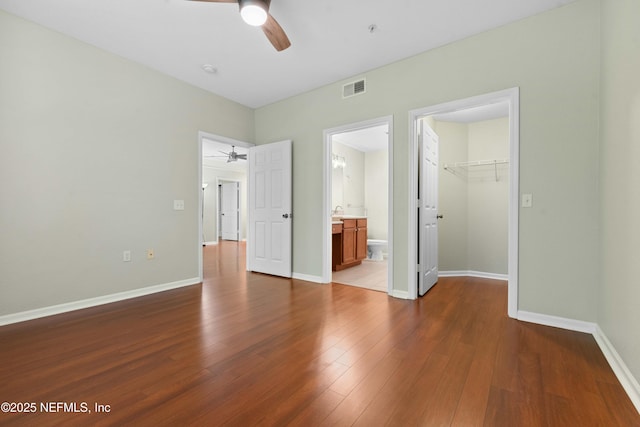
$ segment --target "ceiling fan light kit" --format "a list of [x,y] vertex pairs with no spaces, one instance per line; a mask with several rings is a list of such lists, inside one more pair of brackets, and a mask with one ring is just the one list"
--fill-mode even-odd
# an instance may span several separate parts
[[240,154],[235,151],[235,146],[232,146],[232,148],[231,152],[227,152],[221,151],[219,152],[225,155],[224,156],[216,155],[205,155],[202,157],[217,158],[222,157],[227,159],[225,163],[235,162],[239,160],[247,160],[247,154]]
[[246,23],[252,26],[262,26],[266,22],[268,15],[269,1],[253,0],[240,0],[239,4],[241,16]]
[[269,12],[269,9],[271,0],[191,0],[194,1],[199,1],[215,3],[238,3],[241,16],[246,23],[253,26],[261,26],[264,33],[270,42],[277,51],[281,51],[290,47],[291,43],[283,29],[275,19]]

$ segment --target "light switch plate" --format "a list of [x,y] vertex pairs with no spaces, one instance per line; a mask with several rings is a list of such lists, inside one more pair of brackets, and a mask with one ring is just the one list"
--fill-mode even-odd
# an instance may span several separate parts
[[532,206],[532,194],[522,194],[522,207],[525,208],[531,208]]
[[174,200],[173,204],[174,208],[174,210],[184,210],[184,200]]

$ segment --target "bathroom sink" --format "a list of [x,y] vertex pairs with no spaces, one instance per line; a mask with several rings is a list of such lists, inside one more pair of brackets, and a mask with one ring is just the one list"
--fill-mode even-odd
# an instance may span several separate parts
[[332,215],[332,220],[351,219],[363,219],[367,217],[363,215],[334,215],[333,217]]

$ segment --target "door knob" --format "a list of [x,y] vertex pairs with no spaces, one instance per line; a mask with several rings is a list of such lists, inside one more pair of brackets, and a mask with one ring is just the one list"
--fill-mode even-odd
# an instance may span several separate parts
[[289,218],[289,214],[286,213],[281,216],[286,219]]
[[439,219],[443,218],[443,215],[437,215],[438,220]]

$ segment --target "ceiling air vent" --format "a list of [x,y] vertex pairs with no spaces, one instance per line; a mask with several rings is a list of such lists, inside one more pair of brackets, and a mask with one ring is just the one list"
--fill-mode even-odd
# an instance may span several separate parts
[[365,92],[366,88],[365,87],[365,79],[363,79],[347,84],[343,85],[343,98],[346,98],[360,94]]

